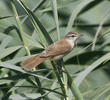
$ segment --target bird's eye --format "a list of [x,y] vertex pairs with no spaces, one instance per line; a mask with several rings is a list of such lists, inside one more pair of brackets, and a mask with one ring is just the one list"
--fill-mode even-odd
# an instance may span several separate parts
[[75,37],[73,34],[71,37]]

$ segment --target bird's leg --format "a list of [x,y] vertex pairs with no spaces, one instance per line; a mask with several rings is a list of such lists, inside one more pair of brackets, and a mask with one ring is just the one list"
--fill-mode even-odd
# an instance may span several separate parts
[[53,60],[54,65],[60,70],[63,72],[67,72],[61,68],[63,67],[61,67],[57,64],[55,60]]

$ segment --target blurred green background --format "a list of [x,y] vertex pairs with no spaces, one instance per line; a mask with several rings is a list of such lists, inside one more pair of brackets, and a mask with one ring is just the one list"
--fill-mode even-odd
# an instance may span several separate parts
[[[58,16],[59,28],[59,32],[60,38],[64,37],[67,31],[77,32],[83,35],[77,42],[75,48],[68,55],[64,57],[64,63],[67,70],[74,79],[79,86],[82,93],[85,99],[83,100],[110,100],[110,61],[109,63],[110,56],[109,52],[110,50],[110,0],[57,0],[57,6]],[[18,26],[17,26],[13,11],[10,2],[12,0],[0,0],[0,100],[40,100],[39,97],[41,96],[38,88],[35,88],[35,82],[34,75],[28,74],[22,71],[21,67],[20,62],[28,57],[25,50],[23,46],[23,42],[20,35]],[[51,0],[24,0],[25,4],[36,16],[47,31],[53,41],[57,41],[58,39],[56,27],[56,21],[53,12],[55,11],[52,7]],[[41,52],[43,49],[43,44],[39,36],[38,32],[36,32],[35,28],[29,17],[27,16],[26,12],[18,1],[14,0],[14,3],[18,13],[20,21],[24,34],[27,44],[32,55]],[[41,71],[36,73],[41,77],[40,81],[41,81],[43,87],[51,89],[55,89],[59,88],[56,77],[53,73],[52,68],[50,62],[47,61],[39,66],[36,71],[42,69]],[[45,90],[47,94],[43,96],[48,95],[49,100],[61,100],[61,95],[57,94],[52,91],[49,93]],[[69,100],[75,100],[69,89]],[[68,23],[72,23],[72,27],[68,28]],[[56,90],[61,92],[61,89]],[[84,74],[86,77],[83,78]],[[29,79],[33,79],[33,81],[31,80]]]

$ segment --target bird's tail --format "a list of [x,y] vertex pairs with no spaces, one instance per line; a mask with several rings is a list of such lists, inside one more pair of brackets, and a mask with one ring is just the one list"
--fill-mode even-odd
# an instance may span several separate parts
[[22,67],[27,71],[28,71],[39,65],[39,64],[48,59],[49,58],[41,58],[39,54],[37,55],[32,57],[25,60],[21,63]]

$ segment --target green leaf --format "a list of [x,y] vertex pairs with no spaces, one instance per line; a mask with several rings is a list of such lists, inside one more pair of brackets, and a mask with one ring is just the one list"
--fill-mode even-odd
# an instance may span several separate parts
[[24,70],[20,67],[14,65],[6,62],[0,62],[0,67],[8,68],[14,70],[24,73],[26,73],[32,76],[33,76],[43,79],[50,81],[53,81],[43,76],[35,74],[36,73],[28,72]]
[[79,13],[80,11],[81,13],[81,11],[85,6],[94,1],[95,0],[84,0],[80,2],[76,7],[77,8],[74,8],[70,17],[68,23],[66,30],[66,34],[67,33],[70,31],[71,31],[72,26],[74,25],[74,22],[76,18]]
[[110,95],[109,95],[103,100],[110,100]]
[[[29,78],[30,74],[24,73],[20,73],[22,74],[12,75],[14,76],[1,77],[0,80],[0,85],[12,82],[19,82],[20,80],[27,79],[28,76]],[[47,69],[42,69],[38,70],[32,73],[37,73],[38,71],[38,73],[47,71]],[[9,70],[8,71],[9,73],[10,69],[8,69],[6,70],[4,67],[5,71]],[[7,75],[8,75],[8,73],[4,74]],[[45,81],[45,80],[44,79],[44,81]]]
[[[29,2],[29,6],[30,5],[34,8],[32,8],[32,12],[35,12],[39,7],[41,5],[46,1],[44,0],[38,0],[38,2],[36,1],[35,3],[37,4],[33,7],[33,3],[32,6]],[[25,17],[21,20],[21,24],[23,24],[26,20],[28,17],[27,15],[26,17]],[[27,2],[28,2],[28,1],[27,0]]]
[[104,13],[104,17],[100,23],[98,28],[94,37],[93,44],[91,50],[94,51],[97,39],[98,39],[98,36],[100,32],[102,29],[103,24],[107,21],[110,15],[110,8],[109,10],[107,9],[108,10]]
[[0,33],[0,38],[1,42],[0,46],[0,50],[6,48],[4,47],[8,46],[8,44],[12,41],[12,37],[8,35],[3,34],[5,33]]
[[8,92],[10,92],[14,91],[20,87],[16,87],[18,86],[22,86],[22,84],[27,80],[23,79],[19,81],[10,89],[9,90]]
[[3,85],[4,84],[13,82],[13,80],[1,79],[0,80],[0,85]]
[[57,5],[57,0],[50,0],[52,7],[54,15],[56,27],[57,29],[57,34],[58,40],[60,40],[60,36],[59,25],[58,18]]
[[1,59],[11,54],[22,47],[23,46],[13,46],[15,47],[11,47],[1,50],[0,51],[0,59]]
[[110,53],[108,53],[106,54],[97,60],[92,64],[89,66],[83,71],[75,78],[75,82],[77,85],[78,87],[80,85],[83,80],[84,80],[86,76],[96,68],[102,63],[105,61],[110,59]]
[[41,44],[35,40],[30,36],[28,34],[24,34],[28,43],[29,46],[34,46],[38,48],[43,48]]
[[[92,89],[84,93],[85,98],[87,98],[87,100],[105,100],[103,98],[107,96],[107,91],[109,94],[110,88],[110,83],[108,83],[104,85],[99,87],[99,88]],[[89,96],[88,97],[88,95],[89,95]]]
[[21,94],[22,93],[18,94],[14,94],[10,95],[9,99],[12,100],[33,100],[38,99],[42,96],[41,95],[40,93],[25,93]]
[[34,26],[37,33],[38,34],[43,45],[46,47],[50,44],[52,43],[52,39],[50,37],[48,33],[41,23],[38,19],[34,14],[34,13],[30,11],[32,10],[30,10],[25,6],[24,2],[23,2],[20,0],[17,1],[20,3],[20,4],[24,9],[30,18],[30,19],[32,22],[33,26]]

